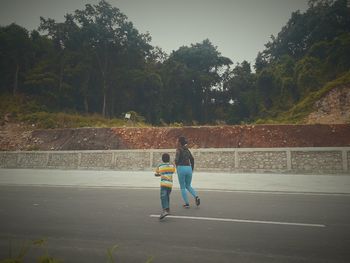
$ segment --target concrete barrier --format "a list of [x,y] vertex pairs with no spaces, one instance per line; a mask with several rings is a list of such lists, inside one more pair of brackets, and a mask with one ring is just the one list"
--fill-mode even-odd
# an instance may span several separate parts
[[[247,172],[297,173],[334,174],[350,174],[350,147],[313,147],[311,148],[225,148],[213,149],[209,148],[201,149],[191,149],[195,159],[195,170],[206,171]],[[42,168],[65,169],[88,169],[137,170],[152,170],[161,160],[162,153],[166,152],[170,154],[172,160],[174,160],[175,154],[175,149],[150,149],[146,150],[118,150],[72,151],[47,151],[13,152],[0,152],[0,168]]]

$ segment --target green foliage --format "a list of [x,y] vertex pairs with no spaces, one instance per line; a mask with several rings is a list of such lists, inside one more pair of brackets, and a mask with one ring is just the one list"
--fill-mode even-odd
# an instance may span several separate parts
[[207,123],[216,119],[217,116],[211,116],[212,109],[216,107],[218,99],[216,95],[215,89],[221,89],[222,87],[225,75],[223,72],[227,72],[230,64],[232,64],[231,60],[222,56],[215,46],[207,39],[200,43],[190,45],[190,47],[184,46],[173,52],[168,59],[164,63],[162,74],[164,88],[160,98],[164,98],[163,110],[164,114],[162,118],[168,122],[180,122],[191,123],[194,121],[201,123]]
[[291,17],[287,23],[278,34],[277,37],[272,37],[271,41],[266,44],[266,50],[261,54],[269,63],[275,61],[283,55],[288,55],[298,59],[302,58],[315,43],[322,41],[330,41],[342,33],[350,32],[349,8],[347,8],[347,0],[336,0],[324,1],[317,0],[309,2],[309,9],[304,13],[300,13],[300,11],[293,12]]
[[[42,255],[38,257],[38,263],[59,263],[63,262],[63,261],[53,257],[49,255],[49,252],[47,246],[47,240],[45,239],[38,239],[40,240],[27,241],[21,242],[21,244],[17,255],[13,256],[13,252],[12,241],[10,241],[9,253],[9,257],[4,259],[0,260],[0,263],[24,263],[24,258],[28,253],[30,249],[34,247],[43,249],[44,253]],[[115,245],[107,249],[107,263],[113,263],[115,262],[114,255],[119,248],[119,245]],[[155,257],[151,256],[147,259],[146,263],[152,263]]]
[[322,82],[322,62],[318,59],[313,57],[309,57],[307,56],[297,62],[296,69],[296,82],[300,96],[302,97],[309,93],[310,92],[315,90],[321,86]]
[[59,263],[63,261],[54,258],[49,255],[47,247],[47,243],[45,239],[39,239],[41,240],[27,241],[21,242],[19,250],[16,256],[11,255],[14,253],[12,245],[12,241],[10,241],[9,256],[8,258],[1,260],[0,259],[0,263],[23,263],[25,257],[28,253],[30,249],[34,247],[41,248],[44,250],[44,254],[40,256],[39,257],[37,262],[40,263]]
[[345,86],[350,84],[350,70],[347,73],[333,81],[328,82],[322,89],[312,92],[287,112],[280,114],[276,119],[277,122],[288,123],[298,123],[302,122],[307,115],[312,112],[315,102],[321,99],[330,92],[333,88],[341,88]]
[[129,114],[130,114],[130,120],[134,122],[137,122],[144,123],[145,119],[145,118],[137,113],[138,112],[133,111],[129,111],[129,112],[126,113]]
[[175,122],[173,123],[172,123],[168,126],[173,127],[183,127],[183,123],[179,122]]
[[34,99],[22,95],[12,96],[14,95],[4,94],[0,94],[0,113],[1,117],[5,115],[5,114],[9,114],[13,117],[14,117],[26,114],[31,114],[31,113],[45,110],[46,108],[42,106]]
[[[1,116],[9,115],[12,120],[17,121],[24,122],[28,124],[33,125],[37,128],[49,129],[54,128],[67,128],[90,127],[116,127],[123,126],[127,124],[126,120],[119,118],[108,119],[98,114],[94,114],[84,115],[76,113],[53,112],[43,111],[47,108],[41,106],[33,99],[23,96],[0,95],[0,112]],[[145,122],[145,118],[136,112],[134,111],[130,111],[132,118],[133,124],[137,126],[148,126]]]
[[[257,91],[257,103],[259,107],[259,113],[256,117],[260,123],[268,119],[284,122],[294,122],[299,121],[310,112],[312,102],[327,89],[329,83],[348,72],[350,68],[350,11],[345,0],[320,1],[316,0],[309,2],[310,7],[305,13],[295,12],[281,32],[268,43],[265,50],[258,54],[256,63],[257,77],[256,87]],[[286,111],[285,117],[281,118],[283,111]]]
[[117,250],[118,248],[119,250],[119,246],[117,245],[116,245],[112,246],[113,247],[107,249],[107,260],[108,258],[107,262],[112,263],[116,262],[115,261],[114,258],[113,254],[114,256],[114,254]]
[[20,88],[21,84],[22,77],[25,73],[32,57],[32,44],[27,30],[13,23],[6,27],[0,26],[0,91],[14,94],[17,94]]
[[[277,36],[272,36],[265,49],[257,54],[254,73],[246,60],[230,69],[232,61],[222,55],[209,39],[179,48],[168,56],[158,47],[150,46],[151,35],[140,33],[120,10],[104,0],[100,0],[96,5],[87,4],[85,8],[66,15],[62,23],[50,18],[40,18],[41,23],[38,31],[29,32],[16,24],[0,27],[0,114],[11,113],[16,119],[33,123],[44,128],[124,125],[125,121],[118,119],[131,109],[135,111],[138,124],[148,123],[165,125],[169,123],[191,125],[196,124],[235,123],[269,120],[273,121],[284,112],[297,113],[289,110],[328,84],[350,70],[350,11],[345,0],[310,0],[308,9],[303,13],[296,10]],[[12,97],[4,94],[25,94]],[[74,112],[69,114],[56,112]],[[295,121],[291,116],[288,120]]]
[[[79,114],[56,113],[40,112],[36,112],[36,113],[24,115],[19,118],[20,121],[26,122],[30,124],[35,124],[36,127],[45,129],[58,128],[68,128],[91,127],[116,127],[125,125],[126,123],[125,121],[117,118],[112,119],[108,119],[96,114],[88,116],[79,115]],[[143,122],[136,122],[137,125],[144,125]]]
[[256,105],[257,101],[257,92],[255,88],[256,83],[255,82],[256,80],[254,75],[251,71],[250,64],[244,60],[241,64],[237,64],[235,68],[230,72],[231,76],[224,84],[224,87],[226,91],[226,95],[231,99],[231,105],[225,107],[229,101],[228,102],[224,95],[222,103],[225,106],[221,108],[222,113],[221,115],[231,124],[237,124],[243,121],[248,121],[252,116],[256,114],[257,109]]

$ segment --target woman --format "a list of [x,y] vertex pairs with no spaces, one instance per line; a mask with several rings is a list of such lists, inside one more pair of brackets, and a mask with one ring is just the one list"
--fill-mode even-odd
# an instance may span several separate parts
[[191,185],[192,178],[192,174],[194,167],[194,159],[192,155],[187,146],[187,141],[185,137],[180,137],[178,138],[175,162],[177,170],[178,178],[180,185],[182,197],[185,203],[182,207],[189,208],[189,201],[187,196],[186,189],[188,190],[195,199],[196,206],[200,206],[200,200],[196,192]]

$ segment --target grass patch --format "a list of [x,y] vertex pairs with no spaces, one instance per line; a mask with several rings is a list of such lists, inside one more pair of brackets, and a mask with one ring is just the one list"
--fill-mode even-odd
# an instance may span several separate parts
[[[9,246],[9,256],[4,259],[0,259],[0,263],[25,263],[25,258],[31,249],[36,247],[42,249],[42,254],[38,258],[36,262],[41,263],[62,263],[65,261],[63,260],[52,257],[49,253],[47,246],[47,239],[38,239],[40,240],[26,241],[21,241],[20,247],[19,247],[18,251],[14,251],[13,243],[10,239]],[[118,244],[111,247],[106,250],[107,258],[107,263],[116,263],[114,256],[119,248]],[[152,263],[155,257],[151,256],[147,259],[146,263]]]
[[44,106],[40,106],[34,99],[21,95],[16,96],[8,95],[0,95],[0,114],[1,118],[8,118],[12,121],[17,121],[32,125],[37,128],[47,129],[58,128],[69,128],[92,127],[96,128],[111,127],[130,126],[143,127],[148,126],[145,122],[144,118],[135,112],[130,112],[132,116],[132,120],[128,120],[117,118],[105,118],[101,115],[97,114],[82,115],[77,113],[49,112]]
[[76,114],[59,113],[39,112],[18,116],[18,120],[34,125],[39,128],[49,129],[54,128],[69,128],[92,127],[102,128],[105,127],[117,127],[122,126],[127,124],[127,122],[121,119],[108,119],[96,114],[87,116]]
[[22,241],[18,251],[14,253],[13,248],[12,242],[10,239],[9,256],[9,257],[2,260],[0,260],[0,263],[23,263],[24,261],[25,256],[28,254],[29,250],[33,248],[33,247],[42,248],[44,251],[41,256],[38,257],[37,262],[40,263],[61,263],[62,261],[57,259],[50,256],[47,247],[47,243],[45,239],[39,239],[41,240],[27,241]]

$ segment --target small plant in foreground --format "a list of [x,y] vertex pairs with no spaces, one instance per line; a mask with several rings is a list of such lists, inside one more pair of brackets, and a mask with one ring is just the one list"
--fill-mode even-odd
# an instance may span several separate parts
[[45,251],[43,255],[39,257],[37,262],[40,263],[58,263],[62,261],[55,259],[49,255],[47,247],[47,244],[45,239],[40,239],[38,240],[30,241],[26,241],[22,242],[17,255],[13,255],[12,241],[10,239],[9,253],[9,257],[0,261],[0,263],[23,263],[24,258],[30,249],[34,246],[39,247],[43,247]]
[[[44,251],[43,255],[39,256],[38,260],[36,261],[39,263],[60,263],[64,261],[60,260],[54,258],[50,256],[48,251],[46,239],[37,239],[39,240],[29,241],[21,241],[20,247],[18,252],[16,256],[13,252],[13,247],[12,240],[9,241],[9,257],[4,259],[0,260],[0,263],[22,263],[24,262],[24,258],[27,254],[29,250],[33,247],[43,248],[45,250]],[[107,249],[107,263],[115,263],[114,254],[119,248],[119,245],[115,245],[110,248]],[[147,263],[152,263],[154,258],[152,255],[151,258],[150,256],[146,262]]]

